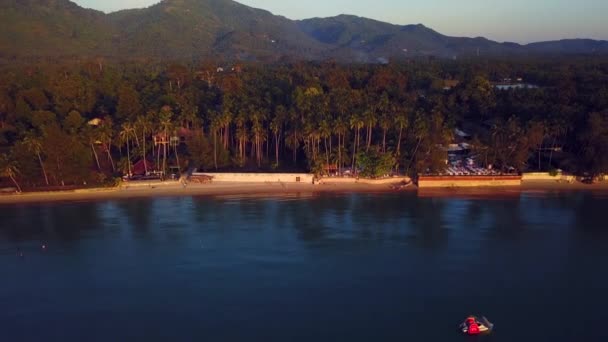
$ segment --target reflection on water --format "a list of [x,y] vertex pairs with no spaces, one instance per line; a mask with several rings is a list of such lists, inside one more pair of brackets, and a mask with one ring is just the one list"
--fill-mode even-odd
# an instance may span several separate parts
[[[411,193],[377,194],[300,194],[285,196],[231,196],[164,198],[58,204],[0,206],[0,266],[6,276],[0,289],[0,322],[4,322],[3,335],[10,340],[114,340],[123,338],[160,340],[279,340],[302,341],[347,340],[351,341],[456,340],[460,337],[454,328],[467,313],[486,314],[498,324],[492,341],[548,341],[597,340],[602,334],[603,303],[608,302],[608,273],[603,270],[608,258],[608,230],[603,220],[608,197],[600,193],[552,193],[510,192],[500,196],[475,193],[420,197]],[[573,315],[589,317],[584,329],[556,322]],[[528,332],[521,329],[521,315],[533,317],[537,329]]]

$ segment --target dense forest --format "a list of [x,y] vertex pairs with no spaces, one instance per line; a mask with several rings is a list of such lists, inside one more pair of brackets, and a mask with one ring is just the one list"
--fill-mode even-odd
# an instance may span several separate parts
[[[445,166],[446,148],[455,138],[455,128],[471,134],[470,144],[480,164],[498,169],[537,170],[549,171],[559,169],[574,173],[598,175],[608,172],[608,60],[602,57],[570,57],[553,60],[443,60],[425,59],[379,65],[324,63],[230,64],[214,61],[186,64],[148,61],[112,62],[103,59],[23,62],[0,65],[0,164],[4,185],[11,183],[26,188],[112,184],[117,177],[130,173],[137,162],[146,158],[145,171],[178,169],[266,171],[278,170],[305,170],[320,174],[332,170],[360,169],[367,176],[376,176],[390,169],[411,175],[441,171]],[[494,84],[507,79],[520,79],[536,87],[500,91]]]

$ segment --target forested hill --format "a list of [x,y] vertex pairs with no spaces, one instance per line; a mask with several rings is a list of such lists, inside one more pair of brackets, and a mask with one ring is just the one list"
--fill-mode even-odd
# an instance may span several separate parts
[[382,62],[386,60],[421,56],[456,57],[471,55],[494,56],[545,54],[608,54],[608,42],[582,39],[529,44],[499,43],[483,38],[462,38],[445,36],[422,25],[394,25],[369,19],[346,15],[330,18],[317,18],[299,21],[293,21],[266,11],[249,7],[230,0],[165,0],[149,8],[121,11],[109,14],[83,8],[68,0],[2,0],[0,4],[0,57],[20,57],[97,56],[130,58],[147,57],[187,60],[209,57],[244,60],[273,61],[285,58],[290,59],[321,60],[330,58],[347,62]]

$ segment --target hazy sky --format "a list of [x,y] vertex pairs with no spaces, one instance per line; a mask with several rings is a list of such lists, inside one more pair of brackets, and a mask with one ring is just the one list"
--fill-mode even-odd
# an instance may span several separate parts
[[[494,40],[505,41],[527,42],[565,38],[591,38],[608,40],[608,0],[238,0],[243,4],[264,9],[294,19],[331,16],[344,13],[362,16],[398,24],[414,24],[421,23],[441,33],[454,36],[484,36]],[[160,0],[71,0],[83,6],[108,12],[126,8],[146,7]]]

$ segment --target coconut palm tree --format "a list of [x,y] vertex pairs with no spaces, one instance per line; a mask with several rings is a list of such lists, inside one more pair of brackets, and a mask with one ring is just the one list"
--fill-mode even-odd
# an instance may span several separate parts
[[147,152],[146,143],[148,133],[152,130],[152,122],[149,116],[142,116],[137,117],[135,124],[135,128],[141,133],[142,141],[142,158],[144,162],[144,169],[146,174],[148,173],[147,164],[147,160],[146,156]]
[[238,145],[239,161],[242,165],[244,163],[246,154],[246,144],[248,139],[247,122],[246,113],[241,110],[235,119],[236,127],[236,136],[238,140]]
[[92,152],[96,162],[97,170],[101,172],[101,167],[100,165],[99,158],[96,147],[95,146],[99,141],[99,132],[94,127],[87,125],[83,130],[82,134],[87,140]]
[[169,139],[169,132],[171,132],[173,125],[173,113],[170,106],[164,106],[159,113],[158,118],[159,129],[161,132],[161,139],[160,144],[162,144],[163,153],[163,157],[162,168],[163,175],[166,175],[167,169],[167,159]]
[[379,120],[379,125],[382,130],[383,137],[382,138],[382,152],[386,154],[386,139],[387,133],[390,127],[392,126],[393,122],[392,118],[386,113],[383,113]]
[[219,121],[221,129],[222,129],[222,142],[224,150],[229,148],[230,134],[230,126],[233,120],[234,114],[233,116],[232,112],[226,109],[221,113]]
[[332,132],[331,127],[327,119],[323,119],[320,123],[318,133],[319,131],[319,136],[324,139],[324,143],[326,159],[326,164],[328,168],[329,166],[330,161],[329,163],[330,156],[331,134]]
[[398,159],[401,153],[401,149],[403,134],[403,130],[407,130],[409,122],[407,109],[398,109],[394,118],[394,125],[399,131],[396,145],[396,155]]
[[293,163],[296,164],[297,162],[297,153],[300,145],[301,135],[300,131],[301,131],[300,127],[301,121],[300,117],[294,109],[289,112],[289,120],[291,128],[289,132],[287,133],[286,138],[286,145],[292,149],[293,155]]
[[176,164],[177,166],[180,170],[179,172],[181,172],[178,151],[178,147],[180,143],[180,139],[179,136],[175,135],[170,137],[170,144],[174,151],[174,153],[176,160]]
[[412,163],[418,152],[419,147],[424,139],[428,134],[428,126],[422,113],[417,111],[413,129],[413,135],[416,139],[416,146],[413,152],[409,163],[406,172],[408,174]]
[[211,121],[210,126],[210,130],[213,137],[213,145],[214,151],[213,155],[214,159],[214,166],[216,170],[218,169],[217,158],[217,142],[218,130],[221,130],[222,122],[221,124],[221,119],[220,115],[216,112],[212,111],[213,112],[210,112]]
[[131,123],[127,122],[121,126],[122,128],[119,134],[120,137],[123,142],[126,142],[127,152],[127,159],[128,171],[129,177],[132,173],[131,169],[130,148],[130,138],[135,135],[135,131],[134,127]]
[[375,127],[378,120],[375,111],[371,109],[368,109],[364,111],[363,116],[364,123],[367,129],[366,136],[366,151],[368,151],[371,146],[373,132],[373,128]]
[[355,170],[356,156],[359,150],[360,140],[360,130],[365,126],[365,122],[361,116],[357,114],[353,114],[350,118],[350,127],[354,132],[353,150],[352,163],[352,169]]
[[337,161],[339,174],[341,174],[341,170],[343,162],[342,156],[343,154],[343,150],[345,143],[345,136],[348,129],[348,126],[345,120],[342,116],[338,116],[334,123],[334,131],[336,132],[338,139],[338,156]]
[[377,110],[376,114],[379,115],[379,120],[376,115],[376,121],[378,122],[383,133],[382,144],[382,152],[385,153],[386,151],[386,136],[388,131],[392,124],[392,120],[391,116],[394,115],[394,109],[389,100],[388,95],[385,91],[381,97],[377,105]]
[[16,179],[16,176],[19,172],[17,165],[17,163],[6,155],[0,155],[0,175],[4,176],[9,177],[17,189],[20,194],[22,190]]
[[264,125],[265,115],[261,111],[256,109],[252,109],[250,114],[250,118],[252,125],[252,131],[254,139],[252,143],[256,145],[254,145],[256,160],[259,168],[261,167],[262,155],[262,147],[263,141],[265,138],[264,130],[265,131]]
[[116,171],[114,162],[111,153],[111,149],[114,131],[113,130],[113,125],[112,121],[110,117],[103,118],[104,119],[99,127],[99,139],[104,147],[105,151],[110,162],[114,173]]
[[279,141],[282,129],[285,119],[286,112],[284,106],[278,106],[275,112],[275,116],[270,124],[270,128],[274,136],[275,154],[275,162],[277,168],[279,165],[279,145],[280,145]]
[[42,144],[40,139],[36,138],[31,135],[26,135],[23,142],[26,146],[30,152],[34,153],[37,157],[42,170],[46,185],[48,186],[49,182],[44,163],[41,156],[42,150]]

